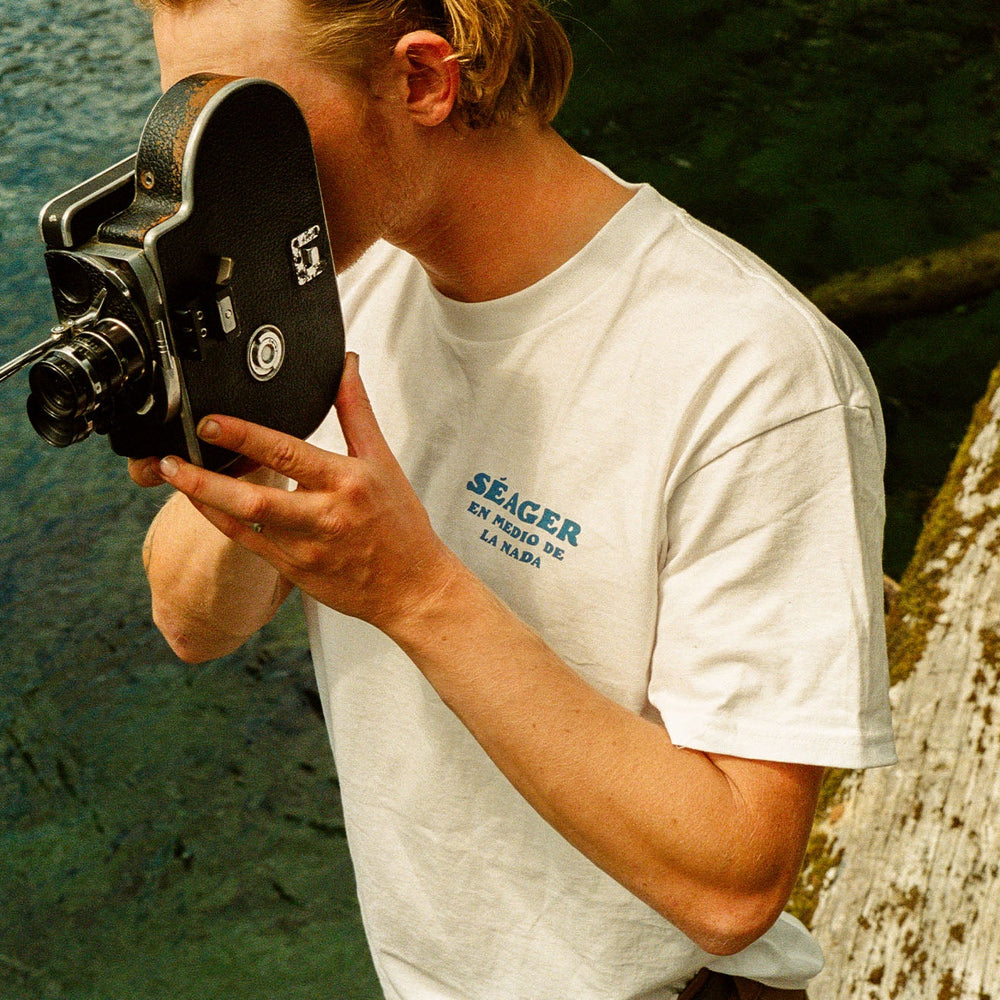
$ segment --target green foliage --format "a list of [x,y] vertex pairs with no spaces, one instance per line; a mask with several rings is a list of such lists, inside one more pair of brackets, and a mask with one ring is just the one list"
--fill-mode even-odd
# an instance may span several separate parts
[[932,249],[1000,225],[995,163],[1000,137],[1000,84],[989,12],[963,11],[964,17],[937,3],[798,3],[776,0],[753,6],[718,0],[668,0],[662,3],[577,1],[568,20],[581,70],[559,125],[570,140],[630,178],[649,180],[680,204],[761,252],[792,279],[809,285],[844,270]]
[[[628,180],[647,180],[691,213],[750,247],[805,290],[837,274],[960,243],[1000,225],[997,159],[1000,151],[1000,76],[997,64],[998,19],[987,5],[927,0],[766,0],[753,4],[726,0],[576,0],[560,6],[576,52],[578,71],[558,126],[578,149],[601,160]],[[1000,321],[995,308],[905,324],[866,354],[885,401],[890,432],[888,569],[898,575],[912,551],[926,499],[935,493],[993,365],[1000,359]]]

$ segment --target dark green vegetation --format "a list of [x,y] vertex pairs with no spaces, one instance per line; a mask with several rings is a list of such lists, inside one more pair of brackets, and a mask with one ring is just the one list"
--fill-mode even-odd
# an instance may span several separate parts
[[[1000,145],[1000,17],[991,5],[923,0],[824,0],[820,2],[697,0],[650,2],[579,0],[560,5],[572,30],[578,68],[570,103],[559,122],[576,146],[609,164],[627,179],[647,179],[693,214],[749,246],[805,291],[842,272],[952,246],[1000,226],[997,162]],[[910,321],[886,330],[849,330],[863,347],[881,391],[889,435],[886,569],[897,577],[908,562],[925,509],[939,487],[993,366],[1000,360],[1000,297],[995,296],[944,316]]]
[[[101,440],[56,453],[35,440],[22,415],[23,383],[0,388],[0,999],[159,1000],[222,996],[371,1000],[377,995],[362,940],[331,765],[295,605],[246,650],[207,668],[178,664],[151,626],[137,549],[159,497],[132,488]],[[918,0],[763,0],[578,0],[557,3],[574,35],[578,72],[560,127],[575,144],[630,179],[648,179],[689,211],[742,241],[806,290],[838,273],[952,245],[1000,226],[996,164],[1000,134],[999,17],[990,4]],[[52,316],[33,228],[36,208],[55,192],[125,154],[155,96],[155,70],[143,17],[125,0],[95,0],[79,9],[47,0],[24,0],[0,11],[0,344],[6,354],[42,333]],[[882,393],[889,431],[887,569],[898,576],[909,557],[919,526],[1000,353],[1000,296],[940,316],[852,332],[864,348]]]
[[166,660],[136,664],[134,652],[108,648],[108,640],[130,637],[124,624],[82,644],[74,658],[81,665],[24,692],[20,711],[3,732],[2,813],[3,930],[0,934],[0,998],[11,1000],[67,997],[79,1000],[196,1000],[208,997],[368,1000],[377,994],[355,900],[337,789],[307,655],[284,646],[273,628],[239,655],[206,667],[190,668]]

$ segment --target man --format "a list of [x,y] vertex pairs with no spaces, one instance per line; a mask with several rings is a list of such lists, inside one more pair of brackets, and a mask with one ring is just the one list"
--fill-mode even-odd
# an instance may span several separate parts
[[334,413],[308,444],[222,415],[205,419],[200,436],[245,455],[258,470],[240,480],[203,471],[174,458],[131,464],[138,484],[170,483],[177,491],[153,523],[144,552],[157,622],[180,656],[193,662],[225,654],[264,624],[294,587],[303,592],[320,692],[335,754],[365,925],[385,995],[393,1000],[620,1000],[737,990],[733,976],[796,992],[818,970],[822,956],[802,926],[781,913],[800,867],[824,766],[860,767],[891,763],[879,568],[884,438],[874,386],[854,347],[765,265],[642,186],[626,184],[571,150],[549,126],[569,79],[569,50],[555,22],[532,0],[427,3],[374,0],[195,0],[152,10],[164,87],[198,70],[267,77],[292,92],[310,124],[338,267],[351,353]]

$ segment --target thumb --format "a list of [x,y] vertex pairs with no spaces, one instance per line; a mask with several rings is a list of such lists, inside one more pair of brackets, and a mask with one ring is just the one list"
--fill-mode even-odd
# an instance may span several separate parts
[[359,371],[359,359],[357,353],[351,352],[347,354],[335,406],[350,457],[371,457],[388,448],[377,422]]

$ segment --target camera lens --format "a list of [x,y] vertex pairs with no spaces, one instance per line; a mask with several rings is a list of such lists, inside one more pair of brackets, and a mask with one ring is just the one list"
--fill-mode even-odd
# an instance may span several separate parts
[[81,440],[91,432],[99,413],[107,414],[115,398],[147,372],[141,343],[130,328],[118,320],[102,319],[91,329],[81,330],[68,343],[53,349],[32,367],[29,373],[30,396],[28,402],[29,419],[39,435],[54,445],[63,446]]
[[37,433],[50,444],[57,447],[65,447],[82,440],[89,436],[93,428],[92,422],[85,418],[62,419],[54,417],[43,408],[37,396],[31,394],[27,401],[27,411],[30,422]]
[[72,418],[86,412],[93,400],[93,385],[86,368],[74,357],[53,352],[32,367],[29,373],[29,385],[32,393],[48,413],[55,418]]

